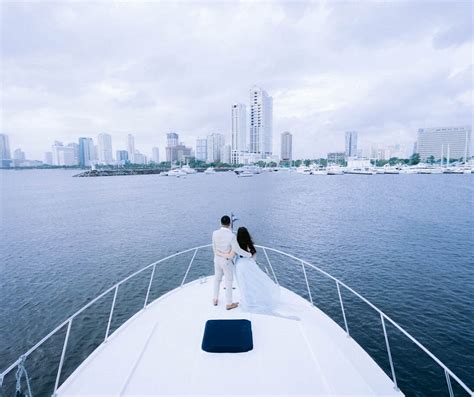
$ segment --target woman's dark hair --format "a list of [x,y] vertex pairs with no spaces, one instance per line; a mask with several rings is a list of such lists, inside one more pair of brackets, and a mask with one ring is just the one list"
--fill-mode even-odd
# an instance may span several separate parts
[[256,250],[250,234],[246,228],[244,227],[239,227],[238,231],[237,232],[237,241],[242,249],[250,252],[252,255],[256,253]]

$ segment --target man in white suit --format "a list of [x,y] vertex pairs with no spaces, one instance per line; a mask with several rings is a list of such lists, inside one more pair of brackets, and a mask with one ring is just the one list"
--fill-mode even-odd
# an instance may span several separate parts
[[218,305],[219,290],[223,275],[225,276],[226,298],[226,309],[230,310],[238,307],[238,303],[232,302],[233,265],[232,260],[217,255],[217,251],[225,253],[232,251],[243,257],[251,257],[250,253],[240,248],[235,236],[231,229],[231,221],[229,216],[226,215],[221,218],[221,228],[213,232],[212,241],[214,256],[215,273],[214,282],[214,292],[213,301],[214,305]]

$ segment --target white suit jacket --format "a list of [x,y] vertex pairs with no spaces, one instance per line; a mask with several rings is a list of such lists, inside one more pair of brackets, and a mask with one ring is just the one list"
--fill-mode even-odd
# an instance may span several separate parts
[[233,232],[229,228],[221,227],[221,228],[213,232],[212,238],[212,242],[214,255],[214,263],[225,263],[229,261],[225,258],[216,255],[216,250],[223,252],[230,252],[231,250],[240,255],[244,257],[251,257],[250,253],[240,248],[240,247]]

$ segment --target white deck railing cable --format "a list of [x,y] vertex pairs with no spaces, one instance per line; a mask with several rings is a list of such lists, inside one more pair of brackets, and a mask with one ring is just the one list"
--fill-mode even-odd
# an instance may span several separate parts
[[[473,391],[468,387],[445,365],[431,352],[393,320],[369,301],[343,282],[316,266],[285,252],[273,248],[257,245],[256,247],[262,249],[270,268],[276,283],[280,285],[271,262],[267,253],[268,250],[295,260],[301,263],[310,303],[314,304],[305,266],[312,268],[321,274],[335,281],[344,322],[346,333],[350,337],[340,286],[344,288],[363,301],[380,315],[394,387],[398,391],[397,381],[385,321],[389,322],[405,336],[425,353],[439,366],[444,370],[449,397],[453,397],[451,379],[455,380],[469,395],[474,396]],[[26,358],[46,341],[67,325],[67,328],[57,372],[55,377],[54,396],[59,386],[62,369],[68,344],[72,321],[85,310],[105,296],[114,291],[113,301],[110,309],[105,337],[102,343],[106,343],[109,336],[111,322],[113,317],[118,290],[119,286],[139,274],[152,267],[151,274],[142,310],[147,308],[149,296],[157,265],[177,256],[194,251],[190,261],[180,285],[184,285],[197,253],[201,249],[210,247],[211,243],[175,253],[159,260],[129,275],[96,297],[77,311],[37,343],[2,372],[0,374],[0,392],[6,375],[16,367],[20,368]]]

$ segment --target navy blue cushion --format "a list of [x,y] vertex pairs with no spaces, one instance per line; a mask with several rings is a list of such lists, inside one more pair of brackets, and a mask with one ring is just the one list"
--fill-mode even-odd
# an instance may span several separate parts
[[207,352],[218,353],[231,353],[246,352],[253,349],[253,343],[251,323],[249,320],[243,319],[233,319],[229,320],[209,320],[206,322],[202,344],[202,349]]

